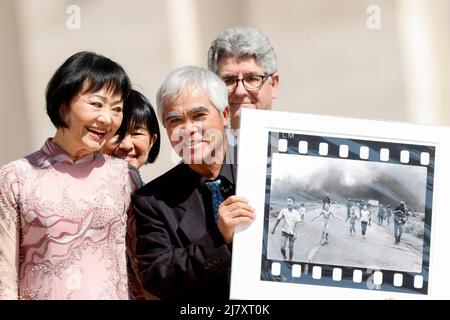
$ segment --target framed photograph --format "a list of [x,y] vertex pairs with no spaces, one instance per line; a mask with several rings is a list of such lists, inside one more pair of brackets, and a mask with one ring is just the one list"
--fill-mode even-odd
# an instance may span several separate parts
[[449,284],[446,274],[450,260],[446,244],[450,242],[450,233],[446,230],[450,222],[446,201],[449,189],[450,144],[446,139],[450,134],[449,128],[380,121],[320,116],[314,115],[242,109],[239,141],[237,194],[247,198],[256,211],[257,217],[253,224],[235,231],[233,247],[230,299],[409,299],[444,298]]

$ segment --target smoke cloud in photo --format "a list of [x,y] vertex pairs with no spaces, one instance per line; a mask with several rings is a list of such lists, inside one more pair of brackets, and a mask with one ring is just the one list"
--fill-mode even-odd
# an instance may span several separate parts
[[424,212],[425,204],[427,167],[376,162],[320,157],[274,153],[272,160],[272,198],[282,198],[288,195],[301,199],[311,201],[322,199],[327,192],[333,200],[345,202],[347,198],[358,199],[373,199],[385,204],[398,205],[400,200],[404,200],[409,207],[416,211]]

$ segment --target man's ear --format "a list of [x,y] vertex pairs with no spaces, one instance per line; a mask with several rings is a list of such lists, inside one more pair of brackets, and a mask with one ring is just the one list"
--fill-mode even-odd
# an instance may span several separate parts
[[227,127],[229,123],[230,119],[230,109],[228,105],[224,110],[222,116],[223,114],[223,119],[224,127]]
[[272,99],[274,99],[276,98],[278,93],[279,77],[279,73],[277,72],[273,74],[271,78],[272,80],[271,84],[272,90]]

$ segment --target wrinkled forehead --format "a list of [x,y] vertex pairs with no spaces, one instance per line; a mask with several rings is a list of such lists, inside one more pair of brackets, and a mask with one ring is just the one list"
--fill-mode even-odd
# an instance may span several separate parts
[[178,103],[182,100],[188,100],[193,94],[197,94],[201,89],[200,89],[198,84],[194,83],[190,83],[190,84],[185,86],[179,87],[174,90],[168,94],[167,99],[166,97],[165,109],[173,105]]
[[243,56],[239,57],[233,56],[226,56],[228,57],[223,57],[219,60],[218,65],[218,73],[222,75],[226,75],[230,74],[239,73],[251,74],[252,73],[264,73],[265,71],[258,61],[255,56]]
[[208,108],[210,107],[215,108],[209,97],[207,93],[204,89],[199,86],[190,86],[183,89],[170,97],[164,107],[163,114],[166,115],[171,112],[179,112],[183,113],[191,111],[191,110],[200,106]]

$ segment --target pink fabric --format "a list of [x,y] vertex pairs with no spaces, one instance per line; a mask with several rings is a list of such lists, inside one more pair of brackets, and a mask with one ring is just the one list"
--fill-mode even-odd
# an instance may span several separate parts
[[40,151],[6,165],[0,170],[0,299],[129,299],[127,276],[125,239],[127,230],[127,213],[129,209],[130,195],[139,183],[138,173],[128,167],[125,161],[98,153],[89,154],[74,162],[57,146],[49,139]]

